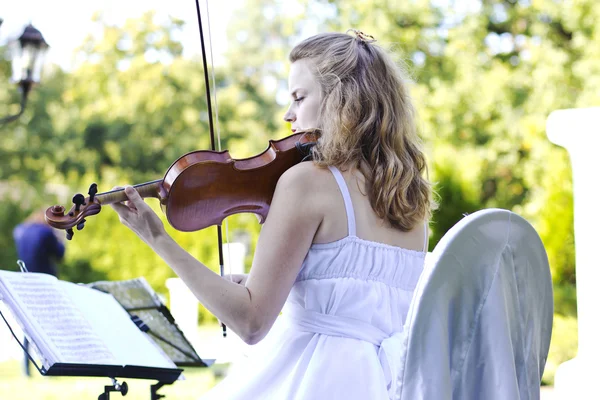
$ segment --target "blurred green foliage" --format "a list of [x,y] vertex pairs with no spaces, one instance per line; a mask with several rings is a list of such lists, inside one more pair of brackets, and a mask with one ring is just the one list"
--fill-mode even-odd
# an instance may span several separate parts
[[[291,8],[290,3],[248,0],[229,25],[229,43],[224,62],[214,69],[218,101],[220,142],[236,159],[254,155],[266,148],[268,140],[289,135],[289,127],[281,118],[287,105],[287,51],[304,36],[326,30],[345,31],[352,26],[375,36],[380,45],[393,49],[412,75],[411,91],[419,114],[419,127],[427,148],[430,178],[435,182],[441,205],[432,222],[431,248],[464,214],[492,206],[513,210],[528,219],[540,234],[548,252],[555,289],[555,304],[561,336],[573,339],[553,341],[553,353],[568,358],[574,356],[574,324],[570,322],[576,315],[572,183],[567,151],[549,143],[545,133],[545,119],[555,109],[594,106],[600,104],[600,28],[594,22],[600,20],[600,3],[594,0],[580,0],[576,2],[483,0],[463,3],[422,0],[406,2],[343,0],[297,0]],[[118,27],[105,22],[100,12],[90,21],[101,35],[85,37],[74,55],[75,67],[69,73],[54,66],[48,70],[43,84],[33,90],[26,112],[18,121],[0,128],[0,266],[7,269],[16,269],[12,230],[31,210],[55,204],[66,204],[75,192],[86,192],[90,183],[97,182],[100,190],[162,178],[169,165],[185,152],[209,148],[208,119],[201,60],[183,57],[182,45],[175,39],[184,22],[173,18],[158,25],[155,13],[149,12]],[[121,223],[109,207],[87,221],[87,227],[68,244],[67,256],[60,273],[62,279],[81,282],[126,279],[143,275],[157,291],[165,293],[164,281],[174,273]],[[218,272],[215,228],[193,233],[176,232],[169,228],[176,240],[195,256]],[[230,232],[244,232],[252,250],[260,229],[253,215],[239,215],[227,220]],[[19,94],[7,85],[0,88],[0,116],[16,112]],[[0,56],[0,82],[8,82],[9,62]],[[147,201],[161,214],[158,203]],[[251,267],[251,250],[245,265]],[[213,319],[204,309],[201,317]]]

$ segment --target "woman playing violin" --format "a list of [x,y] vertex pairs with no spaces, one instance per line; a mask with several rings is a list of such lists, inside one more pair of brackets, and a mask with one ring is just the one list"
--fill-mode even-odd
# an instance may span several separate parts
[[388,399],[395,393],[402,329],[414,289],[423,267],[427,246],[427,222],[434,207],[431,184],[424,177],[426,163],[416,131],[415,115],[404,72],[371,36],[352,29],[349,34],[327,33],[310,37],[296,46],[290,54],[289,88],[291,104],[284,116],[293,132],[318,128],[322,134],[312,150],[312,161],[299,163],[286,171],[278,181],[267,218],[261,230],[249,275],[236,277],[234,281],[220,277],[179,246],[166,232],[161,220],[131,186],[125,189],[129,202],[113,204],[121,220],[155,251],[182,279],[202,304],[254,349],[247,368],[239,368],[202,398],[238,399]]

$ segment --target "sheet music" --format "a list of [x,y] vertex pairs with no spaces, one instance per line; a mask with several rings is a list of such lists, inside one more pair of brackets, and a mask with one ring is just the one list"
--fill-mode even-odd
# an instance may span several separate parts
[[43,341],[52,347],[53,362],[92,364],[115,364],[116,360],[114,356],[94,330],[72,300],[58,285],[58,280],[51,276],[43,274],[27,273],[8,273],[4,270],[0,277],[15,301],[33,324],[33,330],[44,339]]
[[92,328],[104,341],[115,356],[118,365],[142,366],[164,368],[177,368],[165,353],[144,333],[132,322],[129,315],[121,305],[115,300],[113,296],[91,288],[66,282],[60,281],[59,284],[62,288],[79,306],[81,310],[86,316]]
[[[120,281],[99,281],[86,285],[111,294],[130,314],[136,315],[141,318],[154,334],[158,335],[166,340],[166,342],[151,336],[152,341],[165,352],[168,358],[176,363],[196,363],[201,361],[195,350],[175,324],[171,323],[166,316],[167,310],[158,296],[147,282],[144,277]],[[137,308],[143,308],[139,310],[130,311]]]
[[177,368],[167,355],[144,333],[132,322],[128,314],[113,296],[85,286],[59,280],[50,275],[38,273],[23,273],[0,270],[0,295],[22,323],[28,334],[43,353],[45,368],[49,367],[55,363],[153,367],[173,369]]

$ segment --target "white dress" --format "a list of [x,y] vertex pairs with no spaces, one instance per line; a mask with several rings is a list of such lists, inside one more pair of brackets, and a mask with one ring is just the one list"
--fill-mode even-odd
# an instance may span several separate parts
[[396,391],[403,327],[416,284],[423,269],[426,251],[416,251],[357,238],[353,207],[347,186],[340,172],[334,167],[330,167],[343,196],[348,219],[348,236],[331,243],[312,245],[305,259],[280,316],[266,337],[252,348],[252,352],[242,366],[236,366],[228,376],[203,396],[201,400],[273,399],[280,400],[294,399],[363,400],[389,399]]

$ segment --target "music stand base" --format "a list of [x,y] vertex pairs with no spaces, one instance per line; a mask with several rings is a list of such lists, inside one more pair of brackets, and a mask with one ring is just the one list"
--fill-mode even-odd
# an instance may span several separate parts
[[120,383],[114,378],[111,378],[113,383],[112,385],[106,385],[104,388],[104,392],[98,396],[98,400],[109,400],[110,398],[110,392],[120,392],[124,397],[128,392],[128,386],[126,382]]

